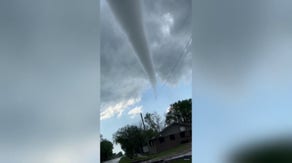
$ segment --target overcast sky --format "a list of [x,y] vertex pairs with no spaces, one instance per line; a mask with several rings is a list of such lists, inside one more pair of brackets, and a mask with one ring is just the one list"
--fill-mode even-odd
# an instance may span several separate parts
[[140,121],[139,113],[153,112],[157,111],[162,117],[170,104],[182,99],[191,98],[191,62],[191,24],[191,0],[152,0],[142,1],[143,24],[148,45],[153,61],[154,70],[157,78],[157,95],[156,99],[148,77],[138,59],[126,35],[118,21],[114,16],[110,7],[106,1],[102,0],[101,3],[101,133],[107,139],[112,140],[112,134],[122,127],[128,124],[138,124]]

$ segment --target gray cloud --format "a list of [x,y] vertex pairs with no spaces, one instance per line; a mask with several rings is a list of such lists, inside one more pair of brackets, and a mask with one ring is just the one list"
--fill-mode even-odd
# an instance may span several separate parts
[[[153,59],[154,70],[159,80],[165,83],[174,85],[182,80],[186,80],[190,81],[191,71],[191,61],[190,46],[185,48],[187,42],[190,41],[191,35],[191,22],[190,18],[191,14],[190,0],[174,1],[159,0],[157,1],[152,0],[148,1],[143,1],[143,21],[149,48]],[[102,111],[109,107],[121,102],[122,101],[126,102],[130,99],[140,99],[142,93],[145,89],[149,88],[148,79],[136,58],[130,44],[120,26],[114,17],[107,3],[102,2],[101,15],[101,93]]]

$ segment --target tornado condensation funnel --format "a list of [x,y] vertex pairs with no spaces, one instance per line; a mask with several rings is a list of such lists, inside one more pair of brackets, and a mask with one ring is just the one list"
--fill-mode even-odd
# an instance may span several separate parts
[[156,83],[156,79],[152,61],[145,34],[143,23],[142,9],[140,0],[108,0],[108,4],[109,4],[115,16],[122,28],[126,34],[144,70],[148,76],[152,86],[155,92]]

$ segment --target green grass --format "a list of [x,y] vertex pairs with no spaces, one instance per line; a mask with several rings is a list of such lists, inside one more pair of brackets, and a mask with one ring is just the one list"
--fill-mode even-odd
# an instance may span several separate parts
[[125,156],[124,156],[120,159],[119,163],[127,163],[131,162],[131,159]]
[[[173,155],[179,153],[180,153],[184,151],[190,150],[191,149],[191,145],[189,144],[183,144],[165,151],[155,154],[146,155],[145,157],[136,157],[132,159],[129,158],[125,156],[121,158],[120,163],[128,163],[137,161],[141,161],[153,159],[158,159]],[[187,161],[182,159],[182,160],[179,161],[190,162],[188,161]]]
[[157,154],[149,155],[151,158],[159,158],[171,155],[185,151],[189,149],[191,149],[191,148],[190,144],[182,144],[184,145],[180,145],[174,148],[158,153]]
[[133,159],[131,159],[125,156],[124,156],[120,159],[119,163],[129,163],[137,161],[141,161],[148,160],[147,157],[143,157],[137,158],[137,157]]

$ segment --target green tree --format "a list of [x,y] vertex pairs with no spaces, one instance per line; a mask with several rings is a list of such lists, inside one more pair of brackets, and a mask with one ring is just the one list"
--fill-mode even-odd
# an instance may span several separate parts
[[105,161],[111,159],[113,156],[113,143],[105,139],[101,139],[100,146],[101,161]]
[[168,125],[174,123],[184,123],[191,124],[192,122],[192,99],[188,99],[180,101],[179,101],[172,104],[171,103],[169,111],[166,115],[166,118],[165,123]]
[[146,124],[147,128],[148,129],[152,130],[156,133],[159,133],[162,129],[164,125],[163,126],[163,121],[162,119],[157,112],[153,112],[155,113],[146,113],[145,117],[144,115],[144,120]]
[[143,153],[143,147],[146,143],[145,134],[142,128],[140,128],[134,125],[128,125],[124,127],[119,129],[113,136],[113,139],[115,143],[119,143],[120,144],[122,149],[124,150],[126,155],[131,158],[136,154],[139,153]]

